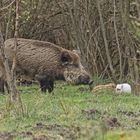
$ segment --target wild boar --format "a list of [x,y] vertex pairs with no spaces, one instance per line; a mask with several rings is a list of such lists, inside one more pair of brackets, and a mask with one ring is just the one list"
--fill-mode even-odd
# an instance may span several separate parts
[[[17,39],[18,43],[17,52],[16,58],[17,57],[16,67],[16,71],[17,77],[21,77],[22,79],[29,80],[35,80],[39,81],[41,90],[42,92],[46,92],[47,89],[49,91],[47,92],[52,92],[54,88],[54,81],[57,80],[63,80],[71,84],[77,85],[80,84],[90,84],[91,82],[89,74],[86,72],[82,65],[80,61],[79,55],[72,51],[63,48],[49,42],[19,38]],[[9,62],[10,68],[12,64],[12,63],[14,44],[14,39],[9,39],[5,41],[5,52]],[[0,62],[1,78],[3,77],[4,79],[4,72],[1,58],[0,57]]]

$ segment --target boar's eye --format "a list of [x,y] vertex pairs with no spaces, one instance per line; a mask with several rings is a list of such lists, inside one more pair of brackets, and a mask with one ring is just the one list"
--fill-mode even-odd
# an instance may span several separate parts
[[73,64],[74,67],[78,68],[80,66],[77,64]]
[[79,65],[77,64],[67,64],[67,67],[75,68],[79,68]]
[[63,61],[62,65],[68,67],[79,68],[79,64],[74,64],[71,62],[66,62],[68,61],[64,62]]

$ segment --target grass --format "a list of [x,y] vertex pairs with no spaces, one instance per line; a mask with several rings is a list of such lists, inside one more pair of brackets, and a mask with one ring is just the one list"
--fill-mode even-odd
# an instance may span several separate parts
[[[0,95],[0,139],[9,138],[18,140],[25,139],[54,139],[66,139],[85,140],[121,140],[138,140],[140,136],[140,127],[139,129],[140,121],[140,97],[132,95],[116,95],[113,93],[108,93],[105,91],[101,93],[97,94],[92,93],[89,91],[87,86],[69,86],[61,84],[57,84],[53,94],[44,94],[40,93],[37,85],[29,87],[19,87],[19,88],[24,106],[25,114],[22,116],[16,115],[14,111],[9,114],[6,110],[7,95]],[[115,117],[116,121],[112,121]]]

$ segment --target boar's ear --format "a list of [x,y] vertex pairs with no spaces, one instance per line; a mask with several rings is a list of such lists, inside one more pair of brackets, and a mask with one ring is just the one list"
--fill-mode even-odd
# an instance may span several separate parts
[[81,56],[81,51],[77,49],[78,50],[75,49],[71,51],[73,51],[73,52],[80,56]]
[[69,63],[73,60],[72,59],[70,55],[69,52],[65,51],[63,51],[61,55],[61,61],[63,64],[64,65]]

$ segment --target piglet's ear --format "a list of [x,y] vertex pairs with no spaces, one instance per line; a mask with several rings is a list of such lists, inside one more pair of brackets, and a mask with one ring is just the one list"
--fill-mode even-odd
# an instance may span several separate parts
[[65,51],[63,51],[61,55],[61,61],[63,64],[67,64],[71,62],[72,60],[71,56],[70,56],[69,52]]

